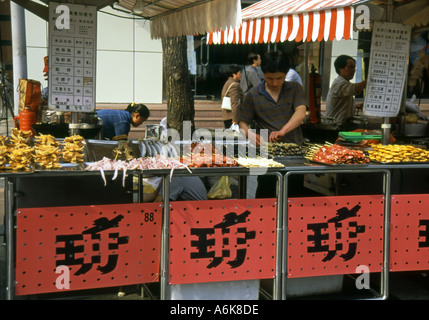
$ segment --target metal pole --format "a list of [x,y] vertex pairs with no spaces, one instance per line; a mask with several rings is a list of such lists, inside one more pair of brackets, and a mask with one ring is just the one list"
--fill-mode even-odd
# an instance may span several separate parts
[[387,171],[383,176],[385,198],[384,225],[384,232],[383,255],[383,268],[381,277],[381,299],[387,300],[389,293],[389,278],[390,266],[389,262],[390,258],[390,224],[391,218],[390,214],[391,206],[391,172]]
[[160,280],[160,296],[161,300],[165,300],[170,299],[169,287],[168,283],[169,271],[168,267],[169,263],[169,213],[170,209],[169,198],[170,191],[169,176],[167,175],[163,175],[162,180],[162,192],[163,214],[162,226],[161,245],[161,250],[160,271],[161,275]]
[[309,46],[310,46],[308,42],[305,42],[304,45],[304,75],[303,82],[304,80],[303,86],[304,84],[305,98],[308,106],[310,93],[309,90],[309,75],[310,71],[309,64],[310,63],[309,56]]
[[14,297],[15,293],[14,270],[14,232],[13,209],[13,198],[14,188],[13,183],[8,180],[10,179],[5,179],[5,203],[6,243],[6,263],[7,261],[6,270],[6,286],[7,284],[6,293],[6,299],[11,301]]
[[13,1],[10,1],[11,26],[12,34],[13,69],[14,97],[14,114],[18,114],[19,96],[16,91],[19,85],[19,79],[27,79],[27,57],[26,44],[25,21],[25,13],[24,8],[17,4]]
[[[391,127],[390,121],[388,117],[385,117],[382,126],[381,125],[382,131],[382,141],[383,145],[385,145],[389,144],[390,131]],[[392,22],[393,20],[393,0],[388,0],[387,8],[387,18],[388,22]]]
[[276,174],[277,178],[277,221],[276,230],[277,228],[276,237],[276,260],[275,277],[273,291],[273,300],[280,300],[282,294],[281,290],[282,282],[282,259],[283,245],[285,245],[283,242],[283,212],[284,208],[283,201],[284,192],[283,187],[283,175],[279,172]]

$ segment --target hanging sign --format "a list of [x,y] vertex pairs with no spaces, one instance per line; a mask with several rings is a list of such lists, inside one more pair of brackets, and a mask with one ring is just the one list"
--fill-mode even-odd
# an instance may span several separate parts
[[137,204],[33,208],[17,209],[16,252],[16,295],[22,295],[48,293],[61,293],[70,290],[79,290],[155,282],[159,281],[160,252],[162,219],[162,209],[160,203]]
[[276,218],[277,206],[276,199],[244,199],[242,200],[230,200],[171,202],[169,250],[169,284],[176,284],[261,279],[274,277],[275,273],[276,249]]
[[95,6],[91,6],[50,2],[49,7],[49,76],[48,80],[49,94],[49,107],[54,110],[58,111],[91,112],[95,111],[96,63],[97,11]]
[[400,110],[407,73],[411,35],[411,26],[405,26],[401,24],[392,23],[374,22],[370,58],[369,73],[365,95],[364,110],[364,115],[384,117],[396,117]]

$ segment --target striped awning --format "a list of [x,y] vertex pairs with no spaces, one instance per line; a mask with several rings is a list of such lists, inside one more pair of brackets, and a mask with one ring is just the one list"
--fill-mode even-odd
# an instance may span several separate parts
[[309,42],[313,41],[351,39],[353,35],[354,11],[352,6],[366,1],[357,0],[262,0],[242,10],[242,24],[236,27],[209,33],[207,39],[207,43],[212,44],[243,44],[270,43],[288,41],[304,41]]
[[241,5],[240,0],[119,0],[118,5],[128,10],[134,14],[150,20],[151,37],[155,39],[164,37],[190,35],[195,34],[205,34],[217,28],[222,29],[226,29],[241,23]]

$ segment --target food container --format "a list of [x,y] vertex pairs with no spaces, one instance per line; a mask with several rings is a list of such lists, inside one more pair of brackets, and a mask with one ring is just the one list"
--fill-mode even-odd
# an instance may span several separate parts
[[426,123],[406,123],[403,129],[403,135],[407,137],[424,137],[428,136],[428,124]]
[[64,138],[68,136],[69,136],[69,128],[68,124],[64,123],[42,123],[38,124],[35,124],[32,126],[36,134],[37,135],[42,134],[46,135],[48,134],[53,136],[56,138]]

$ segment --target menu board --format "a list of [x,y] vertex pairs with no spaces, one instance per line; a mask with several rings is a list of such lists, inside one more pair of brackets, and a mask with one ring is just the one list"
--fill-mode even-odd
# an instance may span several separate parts
[[371,49],[369,71],[365,96],[364,107],[364,114],[372,116],[389,117],[395,117],[399,114],[407,74],[411,35],[411,26],[405,26],[401,24],[381,22],[374,22]]
[[58,111],[91,112],[95,111],[96,59],[97,13],[96,6],[91,6],[50,2],[49,7],[49,76],[48,80],[49,94],[49,108]]

